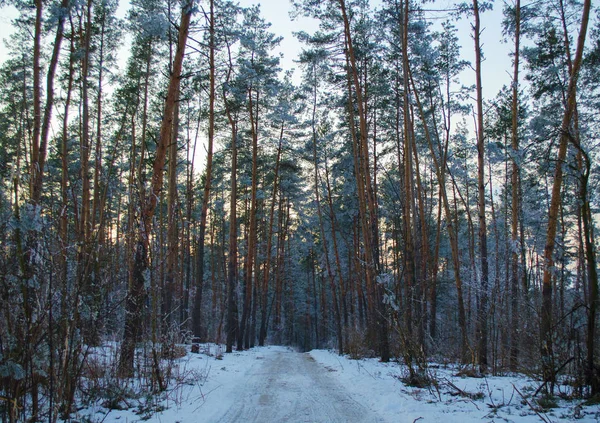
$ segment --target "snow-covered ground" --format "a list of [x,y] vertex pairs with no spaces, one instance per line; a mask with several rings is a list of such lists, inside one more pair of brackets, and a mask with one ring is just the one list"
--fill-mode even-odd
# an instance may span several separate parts
[[[582,406],[581,402],[558,402],[559,407],[541,412],[534,399],[528,398],[538,387],[539,383],[522,376],[474,378],[456,376],[457,370],[439,368],[430,370],[438,381],[438,388],[423,389],[408,387],[399,380],[405,375],[406,369],[395,363],[382,363],[375,359],[352,360],[338,356],[329,351],[315,350],[309,354],[320,364],[352,394],[370,408],[375,411],[388,422],[442,422],[446,423],[491,422],[556,422],[561,421],[600,422],[600,406]],[[472,397],[461,396],[458,390]]]
[[141,421],[175,423],[234,422],[392,422],[396,423],[429,422],[556,422],[563,421],[600,422],[600,405],[584,406],[579,402],[558,402],[558,407],[541,412],[535,400],[527,397],[538,387],[538,383],[522,376],[508,377],[464,378],[455,375],[457,369],[441,368],[431,370],[439,382],[437,387],[423,389],[408,387],[400,381],[406,370],[396,363],[381,363],[375,359],[352,360],[324,350],[315,350],[308,353],[299,353],[285,347],[264,347],[225,355],[223,347],[214,345],[203,345],[200,354],[189,353],[177,361],[173,373],[178,381],[172,383],[159,402],[139,398],[128,402],[128,410],[109,410],[102,406],[102,401],[79,411],[77,418],[95,422],[131,422]]

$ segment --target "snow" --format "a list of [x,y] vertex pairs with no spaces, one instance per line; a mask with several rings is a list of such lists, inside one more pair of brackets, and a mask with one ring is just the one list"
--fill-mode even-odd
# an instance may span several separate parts
[[[582,401],[558,401],[559,407],[543,412],[533,410],[534,399],[524,400],[516,389],[527,397],[539,386],[538,382],[521,375],[502,377],[473,378],[456,376],[457,368],[438,366],[430,370],[438,382],[437,388],[415,388],[406,386],[401,380],[406,371],[405,367],[397,363],[382,363],[375,359],[353,360],[325,350],[314,350],[309,353],[299,353],[289,348],[274,346],[254,348],[248,351],[225,354],[223,346],[203,343],[200,354],[188,353],[182,358],[175,360],[172,372],[173,380],[159,401],[140,398],[127,404],[132,408],[125,410],[107,410],[100,401],[79,411],[74,418],[96,422],[124,422],[129,423],[141,421],[174,423],[199,422],[265,422],[286,421],[318,422],[322,421],[433,422],[546,422],[570,421],[587,422],[600,422],[600,406],[582,406]],[[459,389],[472,397],[457,395]]]
[[[521,422],[540,422],[544,417],[548,422],[563,421],[596,422],[600,420],[600,406],[581,407],[579,402],[559,402],[560,407],[539,415],[527,405],[516,391],[514,386],[524,395],[533,389],[537,389],[539,383],[523,376],[474,378],[456,376],[457,368],[441,368],[431,369],[438,382],[438,388],[414,388],[404,385],[400,380],[406,372],[406,368],[395,363],[382,363],[375,359],[351,360],[323,350],[313,350],[310,355],[330,372],[346,389],[389,422],[407,421],[457,423],[492,421]],[[473,394],[482,393],[480,400],[458,396],[456,391],[448,382],[465,392]],[[531,404],[534,400],[528,399]]]

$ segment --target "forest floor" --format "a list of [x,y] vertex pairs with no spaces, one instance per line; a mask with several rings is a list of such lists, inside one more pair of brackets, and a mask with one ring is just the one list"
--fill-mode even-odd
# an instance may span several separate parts
[[407,372],[406,367],[395,363],[382,363],[375,359],[352,360],[325,350],[314,350],[308,353],[300,353],[285,347],[264,347],[223,355],[223,347],[212,344],[203,346],[199,354],[188,353],[176,361],[171,370],[173,381],[160,399],[141,398],[127,402],[125,409],[106,409],[106,402],[100,401],[79,410],[77,418],[93,422],[131,422],[144,421],[167,423],[258,422],[392,422],[396,423],[431,422],[557,422],[561,421],[600,422],[600,405],[588,406],[579,401],[552,400],[545,409],[531,396],[540,383],[523,375],[479,378],[457,376],[457,368],[432,365],[429,371],[438,383],[430,388],[407,387],[402,381]]

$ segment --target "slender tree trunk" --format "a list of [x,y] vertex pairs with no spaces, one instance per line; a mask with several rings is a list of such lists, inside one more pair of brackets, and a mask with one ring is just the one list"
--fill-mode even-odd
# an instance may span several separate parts
[[554,251],[558,222],[558,217],[561,201],[561,191],[563,175],[563,164],[566,158],[568,144],[571,136],[570,131],[572,120],[575,110],[578,77],[583,55],[583,51],[586,37],[591,5],[591,0],[585,0],[584,3],[576,53],[569,79],[567,104],[563,116],[557,161],[550,202],[546,242],[544,252],[544,269],[542,285],[542,299],[540,328],[542,369],[544,381],[550,384],[550,394],[553,390],[556,375],[553,363],[553,344],[552,339],[553,331],[552,300],[553,289],[552,285],[554,262]]
[[34,30],[33,61],[33,133],[31,149],[31,157],[30,161],[31,171],[30,196],[34,204],[38,203],[41,196],[41,190],[37,192],[36,180],[43,180],[39,175],[43,169],[39,169],[41,127],[42,116],[41,115],[41,66],[40,62],[41,58],[42,27],[43,13],[43,0],[36,0],[35,3],[36,8]]
[[458,242],[458,232],[455,226],[446,189],[445,174],[445,169],[446,155],[442,152],[442,162],[441,164],[434,149],[424,111],[413,79],[411,74],[411,82],[415,99],[424,127],[425,137],[428,143],[440,188],[440,192],[445,216],[447,232],[449,237],[452,257],[454,276],[457,291],[458,319],[461,335],[461,359],[465,364],[468,359],[469,344],[462,284],[460,253]]
[[242,350],[244,333],[248,328],[248,322],[251,310],[252,295],[254,262],[256,258],[257,226],[256,216],[257,212],[258,158],[258,141],[259,93],[256,93],[256,112],[254,106],[253,91],[251,87],[248,91],[248,108],[250,120],[252,144],[252,171],[251,194],[249,217],[250,222],[249,227],[247,256],[246,289],[242,314],[242,320],[239,329],[237,350]]
[[[343,354],[343,343],[340,310],[335,283],[335,279],[331,267],[328,245],[324,228],[323,217],[320,196],[318,163],[317,146],[317,140],[316,125],[314,112],[316,105],[316,101],[313,105],[313,152],[314,174],[314,180],[315,200],[317,205],[317,209],[319,222],[319,227],[323,252],[325,259],[326,269],[330,287],[332,298],[337,340],[339,354]],[[325,303],[324,297],[322,302]]]
[[481,33],[479,5],[478,0],[473,0],[473,10],[475,23],[473,27],[475,46],[476,99],[477,109],[477,141],[478,163],[478,203],[479,225],[479,237],[481,257],[481,267],[480,300],[478,308],[477,324],[478,344],[478,362],[482,371],[486,370],[488,363],[487,351],[488,345],[488,332],[487,328],[489,271],[487,241],[486,209],[485,188],[485,165],[484,161],[485,145],[482,86],[481,75],[481,48],[480,37]]
[[[442,188],[440,185],[438,196],[438,206],[436,232],[432,269],[432,276],[430,290],[430,309],[429,334],[431,339],[435,341],[437,334],[437,281],[439,262],[439,253],[441,241],[441,228],[443,203],[442,200]],[[437,170],[436,175],[437,177]]]
[[[354,136],[356,147],[355,155],[359,160],[355,160],[357,179],[357,188],[361,210],[361,218],[363,229],[363,238],[365,250],[367,287],[370,293],[370,299],[373,304],[372,312],[378,338],[378,350],[382,361],[387,362],[390,356],[386,312],[386,308],[383,299],[382,287],[377,283],[376,278],[380,270],[378,246],[378,224],[375,199],[373,190],[369,165],[368,131],[367,126],[367,115],[365,109],[352,40],[350,24],[347,13],[345,0],[339,0],[344,26],[349,77],[354,87],[359,118],[359,137]],[[350,119],[350,125],[354,128],[354,119]],[[350,104],[352,104],[352,94],[350,89]]]
[[209,58],[209,104],[208,137],[205,178],[199,232],[198,241],[196,289],[194,300],[192,331],[196,337],[202,336],[202,323],[201,319],[202,305],[202,298],[204,278],[204,265],[205,235],[209,201],[212,179],[213,148],[215,124],[215,27],[214,0],[210,0],[210,14],[209,31],[210,35]]
[[[171,137],[167,152],[168,156],[167,220],[167,245],[165,290],[163,293],[163,300],[165,304],[165,313],[163,318],[167,331],[171,331],[176,323],[175,303],[179,300],[180,296],[179,287],[177,282],[178,277],[179,234],[177,213],[178,209],[177,202],[177,164],[179,121],[179,102],[175,102],[174,113]],[[168,332],[164,334],[169,336]]]
[[[404,89],[403,102],[403,112],[404,128],[403,141],[404,159],[403,163],[404,167],[404,216],[403,220],[404,230],[404,254],[405,280],[405,320],[404,324],[406,332],[405,343],[412,343],[413,325],[413,306],[415,302],[414,291],[416,286],[415,267],[415,256],[413,235],[413,216],[412,212],[414,205],[412,148],[413,144],[411,138],[414,134],[410,112],[409,95],[409,78],[408,37],[409,11],[408,0],[403,0],[403,6],[401,26],[402,30],[403,85]],[[410,345],[404,345],[408,351],[414,351]],[[412,352],[408,352],[409,361],[414,358]],[[411,372],[412,372],[412,365],[408,364]]]
[[[329,209],[331,224],[331,229],[332,243],[336,265],[336,271],[338,276],[340,288],[340,305],[344,310],[344,326],[347,326],[347,315],[345,301],[346,303],[346,291],[344,284],[342,269],[336,235],[337,234],[335,212],[333,206],[332,191],[329,176],[327,157],[325,157],[325,176],[328,198]],[[338,336],[342,337],[343,331],[340,323],[340,327],[338,330]],[[343,340],[340,341],[342,347],[339,351],[343,350]]]
[[78,261],[78,266],[80,266],[79,280],[82,284],[87,276],[89,258],[88,253],[89,242],[91,238],[90,199],[90,192],[89,161],[91,150],[91,146],[89,130],[89,120],[90,116],[89,109],[89,90],[88,85],[91,35],[92,17],[92,0],[88,0],[86,8],[84,25],[80,27],[80,38],[84,44],[80,47],[84,50],[81,56],[81,106],[82,110],[81,125],[80,153],[81,159],[81,171],[80,176],[82,183],[82,189],[80,219],[79,227],[80,257]]
[[[43,119],[41,108],[41,72],[40,57],[43,8],[43,0],[35,0],[36,16],[34,34],[34,51],[33,78],[34,90],[33,94],[34,106],[34,122],[31,164],[32,168],[31,179],[32,183],[30,195],[33,203],[38,206],[42,195],[43,174],[47,155],[47,147],[52,114],[54,103],[54,83],[64,32],[64,24],[67,13],[60,13],[58,19],[56,33],[46,79],[46,98]],[[66,10],[69,6],[69,0],[61,0],[60,7]]]
[[595,365],[596,331],[596,317],[599,303],[596,249],[594,233],[594,226],[589,199],[588,186],[591,164],[589,155],[583,151],[577,143],[579,149],[581,178],[580,196],[582,205],[581,209],[585,246],[585,252],[588,274],[589,278],[588,283],[588,313],[586,346],[587,350],[586,362],[586,382],[590,387],[590,398],[600,393],[600,369]]
[[164,106],[164,112],[159,134],[159,138],[153,166],[150,197],[145,200],[140,221],[136,246],[132,283],[127,294],[124,337],[119,362],[119,373],[123,376],[127,377],[132,375],[133,371],[135,344],[141,331],[143,322],[142,316],[145,293],[146,271],[148,267],[148,253],[152,221],[163,185],[164,167],[168,145],[171,140],[175,105],[179,91],[180,79],[191,16],[194,4],[194,0],[189,0],[182,7],[177,47]]
[[[238,329],[236,299],[237,277],[237,187],[237,121],[230,109],[226,94],[224,93],[225,108],[229,123],[231,127],[231,178],[230,204],[229,239],[229,247],[227,273],[227,299],[226,306],[227,310],[226,329],[226,353],[232,352]],[[228,46],[229,62],[229,66],[227,78],[227,82],[229,82],[233,67],[231,56],[230,46]]]
[[518,247],[519,237],[518,229],[519,217],[519,186],[520,182],[519,173],[519,138],[518,134],[519,118],[518,96],[519,78],[520,45],[521,11],[520,0],[516,0],[515,11],[515,42],[513,72],[512,93],[512,125],[511,136],[512,158],[511,183],[511,270],[511,326],[510,367],[512,371],[516,371],[518,367],[519,349],[520,340],[519,335],[519,251]]
[[282,148],[284,130],[284,126],[282,122],[279,140],[275,167],[273,184],[272,199],[270,207],[267,235],[266,260],[263,275],[261,306],[261,324],[259,334],[259,346],[264,346],[267,333],[268,292],[271,262],[271,255],[274,219],[274,211],[277,197],[279,182],[279,172]]

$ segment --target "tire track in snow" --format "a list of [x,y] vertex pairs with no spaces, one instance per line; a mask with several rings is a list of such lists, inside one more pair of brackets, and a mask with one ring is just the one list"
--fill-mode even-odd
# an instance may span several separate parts
[[269,423],[273,422],[290,423],[314,423],[319,422],[340,423],[344,422],[371,423],[383,422],[375,413],[353,399],[343,386],[328,375],[329,371],[317,363],[307,354],[286,351],[267,355],[259,366],[253,366],[245,373],[245,382],[233,391],[233,406],[221,417],[214,421],[218,423]]

